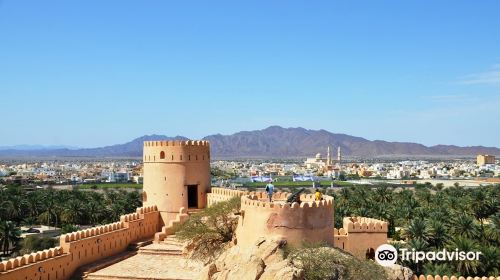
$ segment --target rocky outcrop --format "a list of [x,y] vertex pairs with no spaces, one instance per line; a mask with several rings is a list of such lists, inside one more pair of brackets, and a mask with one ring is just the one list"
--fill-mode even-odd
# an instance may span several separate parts
[[411,280],[413,276],[413,273],[411,269],[396,264],[391,266],[384,268],[388,277],[389,280]]
[[[268,240],[261,238],[255,242],[255,246],[249,249],[244,249],[237,245],[232,246],[219,255],[216,260],[207,264],[202,271],[197,279],[202,280],[228,280],[232,279],[243,280],[272,280],[276,279],[291,280],[304,280],[307,276],[301,265],[300,260],[293,259],[289,256],[285,257],[284,251],[285,242],[280,240]],[[327,279],[345,280],[356,279],[377,279],[400,280],[410,280],[413,275],[412,271],[408,268],[397,265],[385,269],[371,261],[360,260],[353,256],[337,248],[323,247],[310,250],[322,256],[330,256],[322,262],[332,262],[328,267],[332,270]]]
[[217,280],[236,279],[240,280],[273,279],[298,280],[303,279],[303,271],[292,266],[288,260],[284,259],[280,248],[285,244],[276,240],[259,240],[251,250],[244,250],[237,245],[233,246],[224,252],[214,261],[205,266],[198,279],[203,280]]

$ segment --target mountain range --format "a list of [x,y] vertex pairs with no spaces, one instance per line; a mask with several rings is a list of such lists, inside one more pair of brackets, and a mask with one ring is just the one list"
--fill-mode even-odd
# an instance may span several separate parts
[[[421,144],[405,142],[390,142],[378,140],[371,141],[360,137],[334,133],[324,130],[311,130],[303,128],[285,128],[278,126],[272,126],[262,130],[243,131],[228,135],[215,134],[204,137],[203,140],[209,140],[211,147],[211,152],[214,158],[287,158],[312,156],[319,152],[325,153],[327,145],[335,149],[332,153],[336,156],[336,150],[340,145],[343,155],[358,157],[403,156],[474,156],[478,154],[485,154],[500,155],[500,149],[495,147],[472,146],[464,147],[448,145],[425,146]],[[181,136],[170,137],[162,135],[147,135],[135,139],[129,142],[105,147],[80,149],[76,148],[55,148],[45,147],[41,149],[24,149],[4,147],[0,150],[0,156],[7,157],[25,156],[42,157],[142,157],[143,141],[168,140],[188,140],[188,138]]]

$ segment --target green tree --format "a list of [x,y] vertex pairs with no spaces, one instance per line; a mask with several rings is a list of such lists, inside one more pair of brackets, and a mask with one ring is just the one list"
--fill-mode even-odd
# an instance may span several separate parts
[[20,231],[15,225],[12,221],[1,221],[0,224],[0,244],[2,249],[2,253],[4,256],[8,253],[10,248],[12,247],[16,247],[20,238]]
[[[479,247],[476,241],[461,236],[457,236],[448,243],[447,249],[451,251],[459,250],[457,251],[471,252],[475,252],[479,250]],[[462,261],[454,261],[453,264],[455,266],[455,270],[461,275],[470,275],[472,276],[477,274],[481,262],[475,260],[471,261],[472,260],[464,260]]]

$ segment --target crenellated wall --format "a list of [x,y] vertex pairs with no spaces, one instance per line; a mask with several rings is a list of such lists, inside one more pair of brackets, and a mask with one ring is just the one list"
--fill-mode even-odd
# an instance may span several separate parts
[[458,276],[460,277],[454,276],[443,276],[435,275],[437,276],[429,275],[425,275],[427,276],[422,275],[418,276],[414,275],[412,279],[415,280],[500,280],[500,277],[492,277],[494,276],[486,277],[468,277]]
[[212,187],[210,193],[208,193],[207,198],[207,206],[209,207],[219,202],[225,201],[229,200],[234,197],[240,197],[249,193],[248,191],[237,190],[231,189],[220,188]]
[[311,242],[325,242],[333,245],[333,198],[325,195],[323,201],[314,201],[314,195],[301,195],[301,204],[295,203],[286,203],[285,201],[289,194],[278,192],[273,195],[274,202],[267,201],[267,194],[260,192],[252,192],[241,197],[241,215],[239,219],[236,234],[238,246],[253,246],[258,239],[262,237],[274,237],[284,239],[293,246],[301,246],[304,241]]
[[343,228],[334,230],[334,245],[339,248],[347,251],[360,258],[365,258],[370,251],[374,252],[380,245],[387,243],[387,238],[388,226],[387,222],[382,221],[375,219],[363,217],[345,217],[343,220]]
[[40,280],[69,279],[76,270],[79,267],[122,252],[133,242],[152,237],[160,228],[160,218],[159,213],[156,207],[141,207],[134,213],[121,216],[120,221],[115,223],[100,226],[80,231],[65,234],[60,237],[60,246],[55,248],[34,253],[5,261],[0,263],[0,280]]
[[[210,190],[210,147],[208,141],[193,141],[145,141],[143,150],[144,174],[143,205],[147,206],[156,205],[160,212],[162,219],[163,225],[167,225],[169,220],[175,219],[177,213],[181,207],[187,208],[205,208],[207,204],[207,194]],[[189,200],[194,200],[194,205],[189,204]],[[194,189],[194,193],[189,191]]]

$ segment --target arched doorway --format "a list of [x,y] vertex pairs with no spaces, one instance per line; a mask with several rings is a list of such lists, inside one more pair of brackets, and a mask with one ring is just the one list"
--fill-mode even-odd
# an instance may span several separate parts
[[372,248],[370,248],[366,250],[366,255],[365,253],[366,259],[376,260],[375,259],[375,250]]

